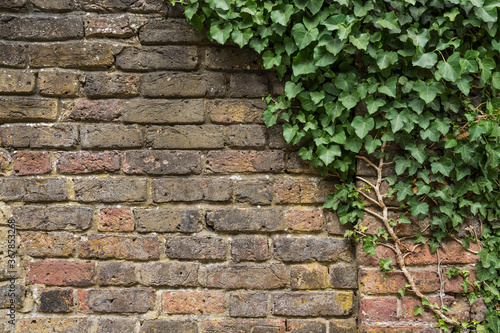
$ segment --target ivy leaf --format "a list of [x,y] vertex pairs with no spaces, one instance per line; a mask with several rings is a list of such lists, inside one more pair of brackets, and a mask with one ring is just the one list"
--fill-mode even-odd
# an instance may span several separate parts
[[292,36],[295,41],[300,51],[309,45],[314,41],[317,40],[317,39],[319,32],[317,28],[314,28],[310,30],[312,31],[307,30],[305,26],[301,23],[299,23],[294,25],[291,31]]
[[384,14],[383,18],[378,18],[375,22],[376,25],[379,25],[389,30],[394,33],[398,33],[402,31],[401,30],[398,25],[398,20],[394,11],[388,11],[390,12]]
[[419,200],[417,197],[413,197],[408,203],[410,207],[410,212],[412,216],[414,216],[427,215],[429,211],[429,205],[425,202],[419,202]]
[[294,6],[290,4],[286,4],[288,5],[281,6],[271,11],[271,20],[274,22],[279,24],[283,26],[287,26],[289,21],[291,17],[294,12]]
[[492,86],[496,89],[500,89],[500,72],[496,72],[492,74],[491,78],[492,82]]
[[[250,29],[238,30],[240,29],[235,29],[231,34],[231,36],[232,40],[242,48],[249,43],[250,40],[253,35],[252,31]],[[278,65],[281,61],[281,57],[278,59],[280,59],[278,63],[275,65]],[[272,67],[267,67],[270,68]]]
[[332,65],[337,59],[336,55],[335,57],[331,52],[329,52],[325,46],[321,46],[317,45],[314,50],[314,57],[313,55],[315,67],[316,66],[320,67],[324,67]]
[[315,72],[317,68],[313,63],[313,59],[309,56],[307,52],[303,51],[300,51],[293,59],[292,67],[293,73],[296,76],[300,75],[311,74]]
[[410,144],[405,147],[406,150],[410,151],[411,155],[420,163],[424,163],[427,158],[427,155],[426,148],[425,144],[420,144],[417,146],[414,144]]
[[391,265],[393,261],[394,260],[390,258],[384,259],[380,258],[379,260],[380,270],[383,271],[391,271],[391,269],[390,265]]
[[410,184],[405,182],[398,182],[394,187],[395,190],[397,190],[397,197],[398,201],[402,201],[406,199],[405,198],[413,196],[414,194],[413,190]]
[[426,53],[420,54],[416,56],[412,59],[412,65],[428,69],[433,68],[437,61],[437,54],[432,52],[428,52],[430,53]]
[[377,57],[376,62],[380,69],[384,69],[398,62],[398,54],[395,52],[386,52],[382,50],[381,49],[378,53],[377,51]]
[[454,52],[446,61],[442,60],[437,65],[438,70],[434,73],[437,80],[441,80],[441,78],[451,82],[454,82],[460,78],[461,76],[460,56],[458,52]]
[[365,148],[368,154],[372,154],[376,149],[382,145],[382,142],[378,139],[372,139],[374,138],[370,135],[367,135],[365,139]]
[[[360,34],[357,38],[355,35],[350,35],[349,38],[350,43],[354,45],[355,47],[359,49],[366,50],[369,43],[370,35],[369,33],[362,33],[364,34]],[[396,62],[397,60],[397,53],[396,55]]]
[[409,29],[408,30],[408,38],[410,38],[415,46],[418,48],[424,48],[427,43],[430,39],[430,34],[429,30],[425,29],[419,33],[418,32],[415,28],[411,28]]
[[323,145],[319,145],[317,152],[318,156],[327,166],[331,164],[334,161],[335,157],[340,157],[341,155],[341,150],[339,146],[335,145],[331,145],[331,146],[327,148]]
[[304,90],[302,86],[302,82],[300,82],[297,84],[291,81],[289,81],[285,83],[285,94],[287,97],[287,98],[291,100],[291,99],[295,98],[298,94]]
[[360,99],[359,93],[356,90],[351,92],[345,91],[343,91],[339,96],[339,101],[341,101],[342,105],[348,109],[352,109],[355,105],[356,106]]
[[232,26],[231,23],[227,22],[221,26],[216,24],[217,25],[212,25],[210,29],[210,34],[212,38],[220,44],[224,44],[230,36],[232,30]]
[[281,64],[281,59],[282,59],[281,55],[275,55],[272,51],[268,50],[262,54],[263,64],[264,68],[269,69],[273,67],[273,66],[277,66]]
[[415,306],[414,307],[414,316],[416,316],[423,315],[424,311],[424,308],[421,307],[417,305]]
[[370,95],[366,97],[365,102],[367,106],[367,109],[370,114],[374,114],[379,108],[385,105],[386,105],[386,101],[380,98],[374,99],[373,95]]
[[283,136],[287,143],[290,143],[293,139],[297,133],[299,129],[297,125],[292,126],[288,123],[284,123],[286,124],[283,124]]
[[413,90],[417,91],[419,95],[419,97],[425,101],[428,105],[430,103],[436,98],[437,94],[442,94],[444,91],[444,87],[442,83],[440,82],[431,82],[430,84],[426,84],[426,83],[420,80],[417,80],[413,86]]
[[396,97],[396,90],[397,78],[393,76],[393,77],[388,78],[384,83],[384,84],[378,87],[378,91],[381,93],[394,98]]
[[366,118],[364,118],[360,116],[355,116],[351,124],[354,129],[357,136],[362,139],[366,137],[366,136],[374,127],[375,126],[374,119],[370,117]]

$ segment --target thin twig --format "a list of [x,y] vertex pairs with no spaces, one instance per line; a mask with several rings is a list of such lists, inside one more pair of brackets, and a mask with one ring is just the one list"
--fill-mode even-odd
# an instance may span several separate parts
[[376,186],[369,181],[365,179],[362,177],[356,176],[356,178],[364,182],[368,185],[375,189]]
[[379,214],[374,212],[374,211],[367,209],[364,210],[369,213],[382,220],[383,218],[383,216]]
[[375,169],[377,170],[378,168],[376,165],[367,158],[363,156],[356,155],[355,157],[359,159],[361,159],[367,163]]
[[379,244],[390,249],[394,251],[395,253],[396,249],[395,251],[395,247],[392,246],[392,245],[384,243],[381,243]]
[[[464,246],[464,249],[476,255],[479,254],[479,251],[476,251],[469,248],[465,248]],[[456,241],[463,246],[463,242],[457,238],[452,235],[448,235],[451,236],[449,237]]]
[[442,307],[444,303],[444,286],[445,282],[443,281],[441,267],[440,267],[442,259],[441,261],[439,254],[439,249],[436,250],[437,256],[438,263],[437,261],[438,269],[438,274],[440,282],[439,296],[440,296],[441,303],[440,307]]
[[368,195],[362,191],[358,191],[358,193],[359,193],[365,197],[365,198],[369,200],[376,205],[379,206],[379,203]]

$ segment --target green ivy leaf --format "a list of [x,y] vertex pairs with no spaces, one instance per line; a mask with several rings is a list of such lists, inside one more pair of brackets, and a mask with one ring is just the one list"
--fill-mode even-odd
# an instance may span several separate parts
[[444,87],[442,83],[440,82],[432,82],[428,84],[420,80],[417,80],[413,86],[413,91],[414,89],[418,93],[420,98],[424,100],[426,103],[430,103],[435,99],[438,94],[442,94],[444,91]]
[[231,23],[227,22],[221,26],[219,25],[215,25],[211,26],[210,30],[210,34],[214,40],[218,42],[220,44],[224,44],[230,36],[231,35],[232,27]]
[[291,31],[292,36],[296,43],[299,50],[302,50],[309,45],[314,41],[316,41],[319,34],[319,32],[317,28],[313,28],[311,31],[307,30],[305,26],[303,24],[299,23],[299,24],[294,25]]
[[369,132],[373,129],[375,125],[374,120],[373,118],[369,117],[364,118],[360,116],[356,116],[353,120],[351,124],[351,125],[354,129],[356,134],[359,138],[364,139]]
[[300,75],[311,74],[315,72],[317,68],[314,64],[313,61],[309,55],[306,51],[300,51],[293,59],[292,70],[293,68],[293,74],[296,76]]
[[399,27],[397,18],[394,11],[390,11],[387,13],[385,13],[383,17],[376,20],[375,24],[383,27],[389,30],[393,33],[398,33],[402,31]]
[[341,152],[340,147],[336,145],[332,145],[328,147],[328,148],[323,145],[320,145],[317,152],[318,156],[325,164],[325,165],[329,165],[334,161],[335,157],[339,157],[342,155]]

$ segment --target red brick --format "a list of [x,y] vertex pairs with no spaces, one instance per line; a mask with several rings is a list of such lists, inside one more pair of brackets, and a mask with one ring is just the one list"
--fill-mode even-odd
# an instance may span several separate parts
[[362,333],[425,333],[439,333],[442,331],[438,328],[431,328],[424,326],[425,327],[413,326],[398,326],[384,327],[376,326],[362,325],[359,332]]
[[58,153],[56,166],[59,173],[68,174],[79,174],[99,172],[112,172],[120,169],[120,155],[116,152],[111,151],[101,152],[96,152],[80,151],[78,152],[62,152]]
[[60,286],[86,286],[94,284],[95,276],[95,264],[92,262],[73,262],[58,260],[43,260],[41,261],[29,262],[25,264],[27,281],[28,284],[40,284]]
[[98,230],[103,231],[134,231],[135,222],[130,209],[128,208],[106,208],[100,210]]
[[275,190],[280,203],[324,203],[328,194],[334,192],[334,183],[317,179],[289,179],[282,181],[275,184]]
[[121,105],[122,105],[120,100],[111,99],[109,100],[82,100],[78,101],[72,109],[71,113],[69,114],[69,118],[76,120],[88,120],[107,121],[112,120],[120,116],[121,112]]
[[219,173],[244,172],[278,172],[282,170],[284,166],[284,153],[281,151],[210,151],[207,156],[207,166],[209,171]]
[[[359,271],[360,290],[363,292],[373,294],[397,293],[399,288],[403,288],[407,282],[402,272],[391,272],[385,273],[386,278],[384,279],[381,272],[377,269],[369,270],[371,269],[363,269]],[[440,283],[437,271],[429,270],[421,270],[417,271],[409,271],[414,277],[414,281],[421,292],[434,292],[439,290]]]
[[79,256],[83,258],[116,259],[139,260],[153,260],[159,258],[159,244],[157,236],[140,236],[130,237],[122,236],[91,234],[93,235],[89,235],[88,240],[80,243]]
[[[452,277],[452,279],[448,279],[447,275],[443,275],[443,278],[445,282],[444,289],[445,292],[454,293],[464,293],[464,288],[459,284],[464,282],[464,278],[461,276],[456,277]],[[477,277],[475,268],[468,268],[470,267],[466,268],[470,273],[469,277],[468,278],[468,282],[472,284],[475,278],[476,279]],[[469,287],[468,292],[472,292],[472,287]]]
[[15,171],[20,175],[38,175],[50,173],[52,169],[49,152],[27,151],[20,151],[13,154],[13,166]]
[[162,293],[162,312],[169,314],[204,314],[223,313],[225,310],[225,302],[224,298],[225,296],[223,292],[211,291],[172,291]]
[[[434,313],[426,308],[423,315],[414,316],[414,306],[422,306],[420,299],[411,297],[403,297],[401,300],[401,319],[403,320],[419,322],[432,322],[435,315]],[[468,302],[465,298],[457,298],[447,295],[443,299],[445,305],[451,310],[445,314],[449,317],[455,318],[461,321],[465,320],[470,321],[470,306]],[[439,297],[429,297],[428,299],[432,305],[436,303],[441,307],[442,305]]]
[[319,231],[323,229],[323,217],[322,210],[318,209],[291,209],[285,212],[285,227],[290,230],[297,231]]
[[360,317],[364,322],[377,321],[398,321],[397,310],[397,298],[393,297],[391,298],[385,297],[383,298],[365,298],[360,300]]

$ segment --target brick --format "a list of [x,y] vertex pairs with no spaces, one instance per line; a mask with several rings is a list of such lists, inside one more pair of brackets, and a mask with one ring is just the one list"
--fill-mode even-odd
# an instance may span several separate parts
[[73,290],[71,289],[63,289],[55,288],[57,289],[44,290],[39,293],[39,311],[44,312],[59,312],[57,313],[66,312],[70,312],[74,309]]
[[228,179],[194,178],[177,179],[171,178],[165,178],[161,179],[154,179],[152,183],[153,191],[153,201],[158,203],[167,202],[172,202],[185,201],[187,202],[203,200],[210,201],[227,201],[231,199],[232,193],[232,182]]
[[59,260],[40,260],[42,261],[25,262],[26,274],[26,284],[43,284],[53,286],[70,286],[81,287],[91,285],[95,283],[95,264],[92,262],[74,262]]
[[75,9],[75,1],[73,0],[53,0],[49,1],[43,0],[31,0],[30,3],[34,6],[36,10],[46,11],[63,12],[71,11]]
[[310,265],[297,265],[291,266],[291,280],[290,285],[292,289],[322,289],[330,287],[329,281],[328,268],[325,266],[317,264],[312,264]]
[[0,173],[3,173],[7,171],[11,165],[12,159],[10,155],[6,150],[0,149]]
[[167,257],[175,259],[211,260],[224,260],[227,255],[227,250],[228,246],[227,241],[221,238],[185,236],[174,236],[172,237],[166,237],[165,252]]
[[[414,316],[414,306],[422,306],[421,302],[418,298],[408,297],[401,297],[401,320],[416,322],[433,322],[435,314],[426,308],[425,309],[423,315]],[[455,318],[460,321],[470,321],[470,305],[467,299],[463,298],[457,298],[446,295],[443,298],[444,304],[451,310],[446,315],[451,318]],[[428,297],[429,302],[433,304],[437,303],[440,307],[442,305],[440,297]]]
[[73,234],[65,232],[55,232],[51,233],[41,232],[34,232],[29,231],[20,233],[20,249],[26,254],[33,257],[68,257],[74,254],[76,246],[76,240]]
[[248,202],[252,204],[261,205],[271,205],[273,198],[273,190],[272,186],[269,181],[265,180],[253,180],[249,181],[238,181],[236,184],[236,200],[242,202]]
[[30,56],[29,63],[30,67],[35,68],[57,67],[66,68],[95,69],[106,69],[114,63],[114,58],[110,44],[97,42],[64,42],[66,43],[29,44],[29,52]]
[[104,12],[127,11],[142,13],[148,13],[161,12],[166,10],[164,3],[152,0],[141,0],[130,2],[131,1],[115,0],[81,0],[80,2],[83,10],[87,11]]
[[16,333],[30,333],[34,332],[41,333],[64,333],[68,332],[75,333],[85,333],[90,332],[94,322],[91,319],[83,317],[41,317],[36,317],[18,318]]
[[187,42],[188,43],[197,43],[209,41],[208,40],[203,31],[198,32],[183,18],[178,19],[169,17],[168,19],[160,21],[152,20],[141,28],[139,34],[139,39],[142,45],[160,44],[181,43]]
[[277,237],[274,241],[275,246],[274,255],[276,259],[287,262],[295,262],[316,260],[319,261],[338,261],[338,260],[350,262],[352,260],[351,255],[351,248],[349,240],[344,238],[329,238],[307,237]]
[[205,219],[204,216],[199,210],[193,209],[134,209],[134,215],[136,222],[136,230],[139,232],[181,232],[185,233],[196,232],[200,232]]
[[96,97],[118,97],[116,96],[127,97],[139,95],[140,76],[134,74],[114,73],[90,73],[86,75],[86,82],[84,87],[84,91],[87,96]]
[[284,220],[285,218],[285,228],[289,230],[296,231],[321,231],[323,228],[323,223],[324,217],[321,209],[290,209],[285,212]]
[[331,266],[330,266],[329,270],[331,279],[331,287],[339,289],[358,289],[358,270],[356,265],[336,264]]
[[121,100],[113,99],[108,100],[80,100],[76,102],[69,115],[69,118],[75,120],[80,120],[103,121],[107,121],[112,120],[120,116],[121,112],[122,102]]
[[396,326],[396,325],[389,327],[363,325],[359,328],[361,333],[438,333],[443,332],[438,328],[430,328],[427,326],[420,327],[418,326]]
[[[286,170],[291,173],[309,174],[318,175],[320,175],[319,174],[318,170],[314,167],[307,161],[305,161],[301,158],[300,158],[298,154],[294,152],[292,152],[288,154],[286,164],[287,165]],[[270,146],[271,148],[275,148],[276,147],[271,147],[271,144]]]
[[267,313],[268,294],[260,292],[238,292],[230,294],[229,303],[229,313],[231,317],[245,317],[250,318],[261,317],[265,317]]
[[75,16],[49,16],[45,17],[35,16],[22,16],[18,17],[12,16],[3,16],[3,25],[0,25],[0,38],[4,39],[36,41],[59,41],[71,39],[75,39],[83,37],[83,25],[81,19]]
[[120,286],[130,286],[137,283],[136,273],[135,272],[135,266],[133,263],[121,262],[102,262],[104,263],[99,263],[97,267],[98,271],[97,278],[97,282],[99,285],[106,286],[112,285],[113,286],[119,285]]
[[109,208],[100,209],[99,216],[98,231],[133,231],[135,226],[135,222],[130,209],[128,208],[122,208],[113,207]]
[[203,321],[201,325],[203,332],[211,333],[220,332],[256,333],[285,333],[286,324],[284,319],[236,319],[232,320],[222,319],[212,319]]
[[164,320],[157,319],[153,320],[145,320],[140,329],[140,333],[155,333],[159,332],[180,333],[198,333],[197,322],[189,320]]
[[269,247],[267,238],[258,236],[240,236],[231,240],[231,255],[233,260],[237,262],[246,261],[261,261],[265,260],[269,258]]
[[177,125],[179,126],[165,127],[152,127],[148,130],[146,138],[147,145],[148,145],[156,149],[215,149],[224,147],[224,127],[217,125]]
[[18,229],[22,230],[26,229],[37,230],[53,231],[57,230],[78,231],[86,230],[90,227],[92,219],[92,209],[84,207],[74,206],[50,206],[46,207],[40,206],[22,206],[13,208],[13,217],[16,221],[16,225]]
[[120,170],[120,156],[118,152],[109,151],[99,152],[77,151],[79,152],[61,152],[57,154],[57,162],[56,167],[58,172],[62,174],[82,174],[99,172],[100,173],[106,173]]
[[207,224],[214,227],[218,231],[263,231],[267,232],[283,230],[283,224],[282,213],[279,209],[271,208],[264,209],[254,208],[238,208],[234,209],[220,209],[207,212]]
[[25,6],[27,1],[28,0],[0,0],[0,8],[2,9],[6,9],[15,10]]
[[220,73],[182,73],[168,72],[166,73],[148,73],[143,76],[142,91],[142,95],[149,97],[212,97],[224,95],[226,90],[226,82],[224,76]]
[[122,119],[124,122],[154,124],[181,124],[179,123],[189,124],[204,123],[204,107],[202,99],[173,100],[157,99],[152,100],[146,99],[133,99],[124,103],[122,109],[123,115]]
[[150,174],[157,175],[170,174],[177,175],[192,174],[197,174],[201,173],[201,157],[199,152],[179,151],[128,151],[124,153],[123,171],[128,174]]
[[262,59],[258,53],[248,48],[241,49],[236,47],[208,47],[205,51],[205,64],[206,68],[213,70],[233,71],[238,70],[263,70]]
[[112,235],[90,234],[88,240],[80,242],[79,255],[82,258],[115,259],[138,260],[154,260],[159,258],[159,244],[157,236],[118,236]]
[[209,171],[217,173],[252,172],[279,172],[283,170],[284,166],[284,152],[271,150],[272,151],[210,151],[207,155],[207,167]]
[[398,299],[395,297],[382,297],[380,298],[362,298],[360,301],[360,318],[363,322],[380,321],[398,321],[397,308]]
[[242,123],[263,123],[262,114],[266,108],[266,103],[261,99],[251,99],[247,100],[233,99],[224,99],[226,100],[217,99],[208,101],[208,111],[210,115],[210,119],[215,123],[227,124]]
[[277,96],[281,95],[285,93],[285,83],[289,81],[290,80],[290,76],[285,75],[285,77],[281,79],[279,77],[276,72],[271,72],[269,76],[270,83],[271,89],[271,95],[276,96]]
[[32,71],[7,69],[0,69],[0,93],[5,93],[28,94],[33,93],[35,89],[35,75]]
[[19,68],[24,68],[26,64],[27,60],[27,56],[26,47],[23,45],[7,43],[0,42],[0,66]]
[[16,283],[17,282],[12,283],[12,278],[10,281],[4,284],[0,285],[0,309],[4,309],[11,308],[12,301],[14,301],[14,309],[21,309],[23,305],[25,297],[25,287],[21,285]]
[[289,143],[286,142],[283,136],[283,132],[282,125],[278,124],[267,129],[268,140],[268,144],[270,148],[281,149],[287,148],[290,149],[294,147],[293,144]]
[[38,79],[39,93],[42,95],[52,96],[69,97],[73,97],[78,96],[80,87],[80,81],[81,75],[77,73],[66,71],[62,71],[57,69],[55,70],[40,70],[38,74]]
[[355,318],[352,318],[348,319],[337,319],[329,321],[329,324],[330,332],[335,333],[358,333],[357,325],[356,320]]
[[[287,332],[294,333],[307,333],[311,332],[320,333],[327,333],[327,327],[326,323],[318,321],[306,320],[297,320],[291,319],[287,321]],[[337,333],[337,330],[332,332]]]
[[353,303],[353,292],[331,292],[287,292],[275,293],[272,295],[273,305],[273,314],[278,315],[282,315],[295,317],[310,316],[314,317],[321,316],[333,316],[348,315],[352,313]]
[[110,333],[135,333],[136,331],[137,321],[134,319],[126,319],[121,317],[119,318],[105,318],[99,319],[97,326],[97,332]]
[[[464,278],[461,276],[455,277],[451,279],[448,279],[448,277],[443,275],[444,285],[444,291],[448,293],[464,293],[464,288],[460,284],[464,282]],[[476,272],[476,268],[467,268],[467,269],[470,273],[470,274],[467,279],[470,284],[473,284],[473,280],[477,280]],[[473,288],[469,286],[467,293],[468,292],[472,292]],[[432,272],[427,273],[432,275]]]
[[486,305],[483,299],[482,298],[478,298],[471,306],[471,316],[470,320],[475,320],[480,322],[485,320],[487,309]]
[[228,133],[228,145],[232,147],[261,147],[265,146],[266,142],[266,131],[265,126],[257,125],[233,125],[229,126]]
[[283,288],[288,282],[285,265],[279,264],[221,264],[219,265],[210,265],[203,267],[201,283],[205,287],[212,288],[235,289],[257,289],[259,290]]
[[225,301],[223,292],[213,291],[171,291],[162,293],[162,312],[169,314],[210,314],[223,313],[225,310]]
[[145,46],[140,49],[129,47],[131,48],[125,48],[117,57],[116,63],[118,68],[123,70],[136,71],[161,70],[192,70],[196,68],[198,64],[198,51],[196,46],[174,46],[170,45],[168,46]]
[[81,202],[137,202],[146,200],[146,179],[134,178],[117,177],[115,178],[77,178],[73,179],[75,195],[75,200]]
[[36,125],[32,126],[28,125],[10,125],[0,128],[0,141],[3,147],[24,148],[70,148],[75,146],[78,138],[78,131],[76,126],[72,125],[54,124],[56,125]]
[[82,148],[137,148],[142,146],[143,140],[143,135],[142,130],[139,126],[133,125],[97,124],[99,125],[81,125],[80,130]]
[[131,27],[129,17],[124,15],[114,16],[104,16],[88,16],[84,18],[85,34],[86,37],[106,37],[125,38],[130,37],[135,35],[133,28]]
[[19,175],[40,175],[50,173],[52,170],[51,159],[49,153],[45,152],[33,151],[18,151],[13,154],[13,168],[15,172]]
[[140,274],[140,280],[143,285],[157,287],[161,286],[172,287],[196,287],[198,284],[198,278],[199,264],[191,262],[175,262],[170,262],[146,263],[141,265]]
[[66,179],[57,178],[45,178],[41,179],[35,178],[5,178],[0,180],[0,201],[13,201],[36,202],[59,201],[63,201],[67,199]]
[[275,190],[280,203],[323,203],[327,198],[327,194],[334,192],[334,183],[330,181],[326,181],[317,179],[288,179],[283,181],[282,181],[275,184]]
[[[385,273],[385,279],[379,270],[364,269],[360,269],[359,274],[360,291],[371,294],[385,293],[397,293],[399,288],[404,288],[407,281],[403,274],[399,272],[393,272]],[[440,283],[438,275],[436,271],[424,270],[419,271],[409,271],[414,277],[415,285],[419,288],[421,292],[434,292],[439,290]]]
[[236,74],[232,74],[230,80],[230,97],[263,97],[269,93],[268,84],[268,78],[266,74],[259,74],[240,73]]
[[135,289],[99,289],[79,290],[78,294],[80,311],[86,312],[109,313],[145,313],[149,310],[153,309],[156,298],[156,294],[154,290],[148,289]]

